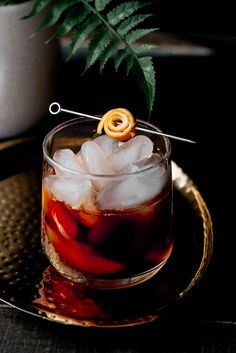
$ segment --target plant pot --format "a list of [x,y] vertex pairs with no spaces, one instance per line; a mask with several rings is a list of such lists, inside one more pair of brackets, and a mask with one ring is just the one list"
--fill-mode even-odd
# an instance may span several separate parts
[[34,1],[30,1],[15,5],[0,6],[0,138],[6,138],[21,134],[37,124],[47,113],[50,102],[54,99],[57,62],[59,57],[58,52],[59,47],[56,41],[46,45],[44,44],[51,34],[47,31],[37,34],[33,39],[31,37],[41,20],[44,14],[25,20],[21,20],[22,17],[30,12]]

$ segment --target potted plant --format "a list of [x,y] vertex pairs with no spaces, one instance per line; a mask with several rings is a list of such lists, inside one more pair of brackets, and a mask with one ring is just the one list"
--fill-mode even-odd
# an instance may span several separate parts
[[145,22],[152,14],[148,13],[147,6],[151,4],[149,1],[136,1],[132,0],[128,1],[106,0],[59,0],[55,1],[47,0],[34,0],[30,13],[24,18],[29,19],[41,13],[48,6],[50,6],[48,11],[35,31],[35,34],[49,28],[55,28],[54,33],[48,38],[47,43],[51,42],[55,39],[70,34],[69,57],[74,54],[80,47],[83,42],[87,39],[89,44],[87,50],[85,71],[91,67],[95,62],[99,63],[101,73],[109,59],[113,58],[116,72],[121,65],[126,66],[127,74],[133,72],[143,90],[146,99],[149,116],[152,110],[155,94],[155,70],[153,65],[152,58],[148,53],[154,46],[147,44],[140,44],[139,40],[157,29],[155,28],[145,28]]
[[50,30],[43,32],[33,39],[30,36],[42,20],[44,12],[26,21],[22,21],[22,17],[29,12],[35,1],[20,1],[0,0],[0,139],[7,138],[21,134],[36,124],[47,112],[48,106],[54,96],[54,86],[56,74],[55,70],[58,57],[58,48],[56,40],[49,45],[45,45],[46,40],[51,34]]

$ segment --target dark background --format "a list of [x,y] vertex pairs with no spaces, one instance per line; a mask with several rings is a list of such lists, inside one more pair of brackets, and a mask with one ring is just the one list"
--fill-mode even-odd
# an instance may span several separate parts
[[192,1],[182,0],[178,1],[164,0],[157,0],[155,5],[159,22],[161,23],[161,29],[164,31],[170,31],[174,33],[178,32],[184,34],[194,34],[203,36],[213,34],[211,35],[218,36],[226,35],[235,36],[235,28],[233,8],[233,2],[228,0],[223,2],[211,0],[204,0]]
[[[211,54],[207,55],[176,54],[171,50],[163,55],[158,50],[154,56],[154,62],[157,74],[157,84],[156,97],[151,121],[168,133],[190,138],[197,141],[196,146],[172,140],[172,157],[194,181],[206,202],[211,214],[214,228],[214,249],[211,263],[198,285],[179,303],[165,320],[148,326],[114,331],[101,331],[73,328],[51,323],[5,308],[1,312],[0,329],[4,334],[0,340],[4,353],[13,352],[10,342],[17,347],[19,352],[106,352],[173,352],[184,353],[207,352],[232,353],[236,352],[235,335],[236,314],[235,309],[235,239],[234,212],[235,208],[234,151],[235,86],[236,78],[236,38],[233,6],[227,1],[217,3],[214,1],[179,1],[159,0],[153,5],[157,14],[152,20],[160,29],[160,37],[156,37],[157,43],[164,33],[169,38],[178,38],[180,44],[191,48],[194,44],[211,49]],[[147,113],[143,95],[132,76],[127,78],[126,73],[121,70],[116,76],[111,63],[99,78],[96,66],[81,78],[84,65],[83,52],[66,64],[62,61],[60,66],[57,98],[63,107],[87,113],[100,113],[117,106],[122,106],[131,110],[137,117],[145,120]],[[66,47],[62,54],[66,56]]]

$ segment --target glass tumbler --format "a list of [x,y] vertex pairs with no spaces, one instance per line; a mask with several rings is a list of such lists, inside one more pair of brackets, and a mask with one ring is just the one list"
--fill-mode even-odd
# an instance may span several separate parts
[[[79,117],[68,121],[56,127],[47,134],[43,142],[42,209],[42,247],[53,267],[70,280],[95,288],[110,289],[129,287],[144,282],[159,272],[170,256],[173,246],[173,241],[171,228],[172,218],[172,187],[171,164],[170,158],[171,148],[168,138],[148,132],[136,131],[136,136],[127,142],[119,142],[104,135],[97,136],[96,131],[97,122],[91,119]],[[160,131],[157,127],[146,122],[136,121],[139,127],[155,131]]]

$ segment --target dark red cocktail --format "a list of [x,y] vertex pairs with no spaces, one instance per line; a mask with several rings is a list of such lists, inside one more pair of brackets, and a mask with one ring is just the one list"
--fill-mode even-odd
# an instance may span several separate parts
[[[142,282],[156,274],[166,262],[171,252],[173,245],[171,230],[172,208],[172,191],[170,153],[170,145],[167,139],[159,136],[139,135],[126,142],[115,141],[105,135],[93,139],[94,122],[81,119],[75,119],[55,129],[46,136],[44,143],[44,158],[42,212],[42,241],[43,247],[52,265],[62,274],[71,279],[93,287],[106,288],[127,287]],[[141,123],[153,129],[157,129],[149,124]]]

